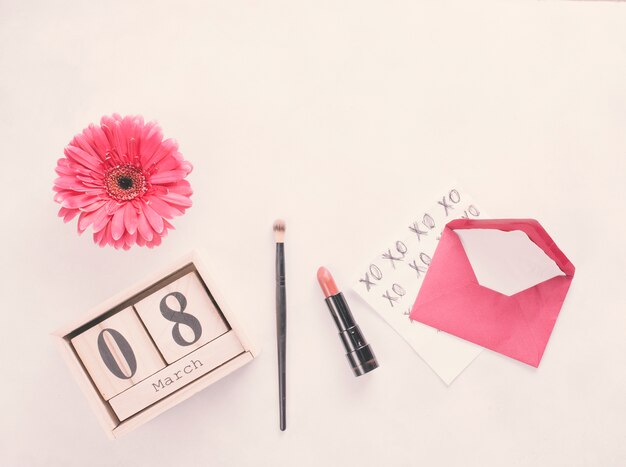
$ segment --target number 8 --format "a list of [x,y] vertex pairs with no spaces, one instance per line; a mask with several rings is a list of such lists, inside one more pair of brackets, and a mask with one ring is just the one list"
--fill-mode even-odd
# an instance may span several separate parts
[[[199,320],[193,315],[183,313],[187,305],[186,297],[181,292],[172,292],[165,296],[160,303],[160,311],[163,317],[167,320],[175,323],[175,324],[172,330],[172,336],[175,342],[181,346],[188,346],[197,342],[200,338],[202,334],[202,326]],[[194,332],[194,337],[190,342],[184,339],[180,332],[180,324],[186,325],[188,327]],[[178,302],[180,307],[180,311],[176,311],[169,308],[166,302],[167,298],[171,296],[174,297]]]

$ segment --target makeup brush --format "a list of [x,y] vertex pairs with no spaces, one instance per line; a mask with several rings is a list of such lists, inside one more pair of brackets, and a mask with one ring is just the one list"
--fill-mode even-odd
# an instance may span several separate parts
[[285,222],[282,220],[276,220],[273,225],[274,236],[276,244],[276,309],[278,364],[279,390],[279,401],[280,431],[286,430],[286,367],[286,296],[285,273],[285,255],[284,250]]

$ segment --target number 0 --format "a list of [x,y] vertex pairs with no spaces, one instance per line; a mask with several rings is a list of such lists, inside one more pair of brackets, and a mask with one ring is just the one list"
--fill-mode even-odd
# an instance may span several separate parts
[[[101,357],[105,365],[115,376],[121,379],[129,379],[133,377],[137,369],[137,363],[135,355],[130,345],[121,333],[113,329],[108,328],[102,330],[98,336],[97,341],[98,349]],[[105,339],[105,333],[108,333],[114,341],[122,354],[130,370],[130,374],[126,375],[115,359],[115,358]]]

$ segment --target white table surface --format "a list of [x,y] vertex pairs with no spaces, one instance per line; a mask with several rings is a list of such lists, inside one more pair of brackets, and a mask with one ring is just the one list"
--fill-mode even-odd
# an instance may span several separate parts
[[[595,2],[303,2],[299,1],[95,2],[1,1],[0,6],[1,267],[2,325],[0,348],[2,358],[0,464],[4,466],[349,466],[626,466],[626,288],[624,284],[626,261],[626,4]],[[405,219],[454,178],[496,217],[533,217],[540,220],[578,269],[539,370],[486,350],[448,389],[396,333],[348,289],[361,268]],[[194,248],[201,251],[228,301],[264,352],[257,360],[118,441],[108,441],[59,355],[49,334],[109,297]],[[136,113],[158,120],[193,164],[194,205],[159,249],[124,252],[94,247],[90,235],[76,236],[75,221],[66,226],[58,217],[51,189],[56,161],[73,135],[101,116],[111,112]],[[355,314],[382,366],[364,379],[352,377],[314,275],[321,264],[328,266],[350,299]],[[288,290],[288,431],[278,431],[272,223],[279,216],[287,220]]]

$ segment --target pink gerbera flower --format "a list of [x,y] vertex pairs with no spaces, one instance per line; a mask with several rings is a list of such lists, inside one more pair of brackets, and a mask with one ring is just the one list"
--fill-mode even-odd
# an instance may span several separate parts
[[178,151],[177,141],[170,139],[163,140],[162,130],[156,122],[144,123],[143,117],[114,115],[102,117],[100,126],[91,124],[73,139],[64,151],[65,157],[58,160],[56,170],[59,177],[54,181],[55,201],[61,204],[59,215],[66,223],[78,215],[78,232],[82,234],[91,224],[94,242],[101,246],[110,245],[116,248],[128,249],[133,245],[153,247],[159,245],[169,229],[174,227],[167,220],[184,213],[192,204],[190,197],[193,191],[185,178],[192,170],[192,166]]

